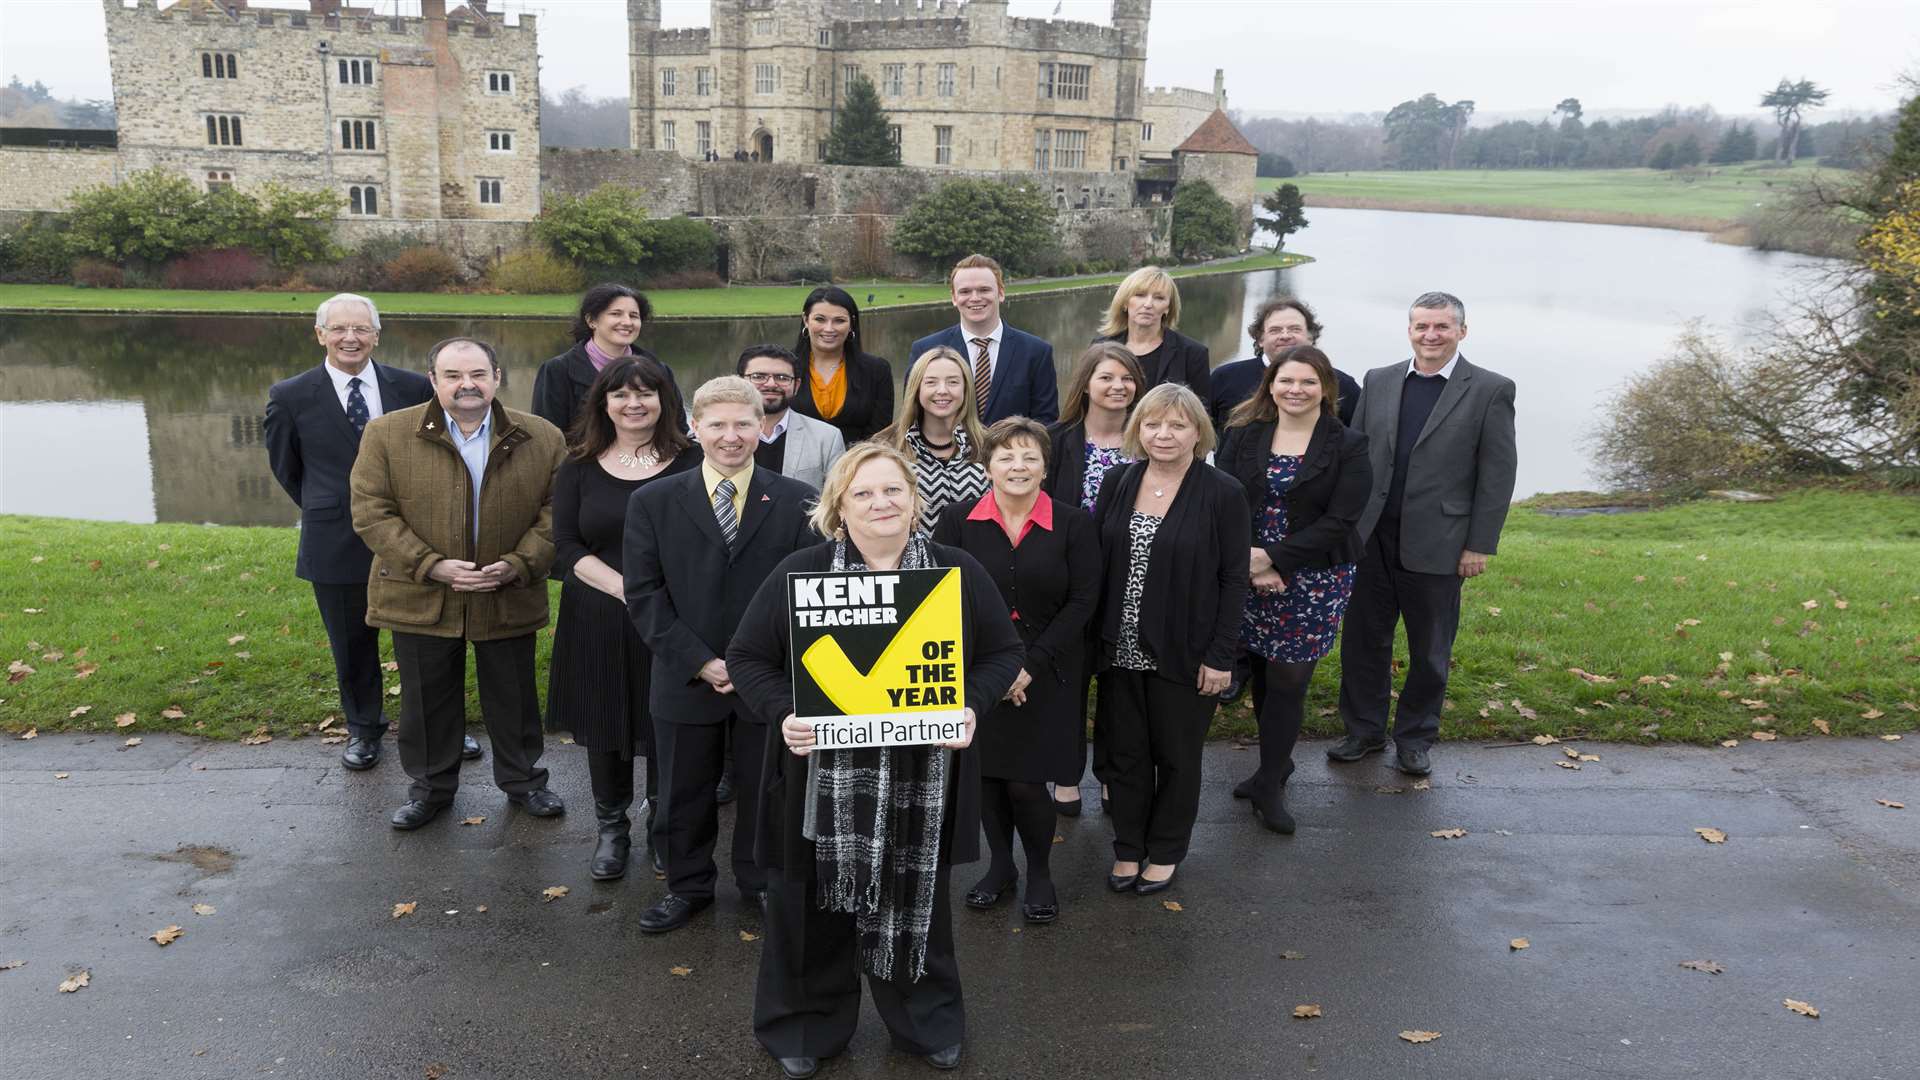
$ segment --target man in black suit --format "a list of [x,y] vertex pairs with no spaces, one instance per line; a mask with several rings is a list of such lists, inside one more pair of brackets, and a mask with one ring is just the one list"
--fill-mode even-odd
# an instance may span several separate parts
[[[1223,439],[1229,415],[1256,390],[1266,367],[1283,352],[1295,346],[1316,344],[1324,328],[1305,301],[1286,295],[1278,295],[1261,303],[1247,329],[1253,343],[1254,356],[1224,364],[1212,372],[1209,388],[1209,412],[1218,438]],[[1337,413],[1342,422],[1350,425],[1361,390],[1360,384],[1345,372],[1335,369],[1338,382]]]
[[704,460],[700,469],[655,482],[639,490],[629,502],[624,543],[624,584],[628,612],[652,653],[651,708],[660,763],[668,894],[638,919],[643,932],[661,933],[677,929],[713,902],[717,873],[713,857],[719,827],[715,785],[721,777],[727,734],[734,732],[736,814],[731,854],[734,876],[744,898],[757,904],[766,887],[764,871],[755,865],[753,839],[766,737],[764,717],[757,716],[736,697],[724,656],[749,602],[769,573],[788,555],[818,540],[809,529],[806,505],[816,494],[812,487],[755,465],[763,411],[762,396],[746,378],[725,375],[700,387],[690,407]]
[[1462,301],[1446,292],[1428,292],[1413,300],[1408,321],[1413,358],[1368,371],[1352,427],[1368,435],[1374,490],[1356,528],[1365,543],[1342,636],[1342,678],[1339,705],[1347,736],[1326,752],[1331,760],[1349,763],[1384,748],[1392,686],[1391,658],[1397,624],[1404,619],[1409,647],[1409,666],[1392,724],[1398,769],[1422,777],[1430,772],[1429,750],[1438,735],[1464,580],[1484,572],[1506,518],[1516,482],[1515,385],[1510,379],[1469,363],[1457,350],[1467,332]]
[[930,349],[944,345],[969,358],[973,366],[976,397],[983,427],[1010,416],[1025,416],[1048,425],[1058,420],[1058,389],[1051,345],[1042,339],[1004,324],[999,313],[1005,298],[1002,268],[994,259],[975,253],[958,261],[950,275],[951,300],[961,319],[959,324],[913,342],[907,364],[909,377],[913,361]]
[[[371,300],[343,292],[318,307],[314,332],[326,355],[323,364],[271,386],[262,425],[272,473],[301,510],[296,575],[311,583],[331,648],[349,739],[341,760],[348,769],[366,770],[378,762],[386,726],[382,705],[378,630],[366,625],[367,583],[373,554],[352,528],[349,512],[349,476],[365,425],[383,414],[421,404],[434,395],[424,375],[374,363],[381,321]],[[479,757],[479,745],[468,737],[465,756]]]

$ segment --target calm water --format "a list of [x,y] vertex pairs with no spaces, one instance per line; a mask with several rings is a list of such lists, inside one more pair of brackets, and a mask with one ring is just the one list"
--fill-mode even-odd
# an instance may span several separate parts
[[[1252,308],[1275,291],[1290,290],[1315,305],[1327,329],[1320,344],[1350,374],[1406,358],[1405,308],[1412,296],[1435,287],[1456,293],[1468,304],[1467,356],[1518,381],[1520,460],[1518,494],[1609,484],[1590,470],[1577,436],[1593,425],[1598,404],[1623,377],[1658,358],[1688,321],[1699,318],[1736,339],[1748,334],[1818,260],[1712,244],[1691,232],[1321,208],[1293,245],[1319,261],[1296,269],[1189,281],[1181,286],[1183,331],[1209,344],[1217,364],[1249,353],[1244,327]],[[320,361],[309,321],[298,317],[48,316],[0,316],[0,513],[54,515],[104,520],[292,524],[298,515],[267,469],[259,422],[269,384]],[[566,346],[565,321],[387,318],[379,358],[418,367],[430,343],[457,332],[497,342],[507,371],[504,401],[525,408],[536,365]],[[653,324],[642,341],[673,364],[685,388],[727,371],[741,346],[765,340],[791,344],[799,325],[795,318]],[[1006,307],[1009,322],[1054,341],[1062,370],[1097,326],[1109,296],[1105,291],[1016,300]],[[864,319],[869,348],[902,366],[911,340],[951,322],[951,310],[876,312]]]

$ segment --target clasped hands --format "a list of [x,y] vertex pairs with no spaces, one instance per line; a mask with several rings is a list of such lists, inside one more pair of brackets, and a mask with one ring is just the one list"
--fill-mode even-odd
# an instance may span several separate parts
[[456,592],[490,592],[518,581],[518,573],[512,565],[503,560],[479,568],[469,561],[448,558],[439,560],[428,571],[428,578],[447,584]]
[[1287,580],[1274,569],[1271,559],[1265,550],[1259,547],[1251,547],[1250,551],[1249,564],[1252,589],[1262,593],[1283,593],[1287,587]]
[[[781,734],[788,749],[797,756],[804,757],[811,753],[815,746],[816,735],[812,724],[800,721],[795,713],[788,713],[781,723]],[[937,744],[950,749],[966,749],[971,743],[976,729],[976,715],[973,708],[964,708],[964,735],[959,740]]]

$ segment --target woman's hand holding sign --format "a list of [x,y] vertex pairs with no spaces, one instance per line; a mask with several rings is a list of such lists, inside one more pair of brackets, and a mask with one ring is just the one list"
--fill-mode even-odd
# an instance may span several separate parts
[[816,741],[816,735],[812,723],[799,720],[796,714],[790,712],[781,723],[781,731],[783,739],[789,750],[797,756],[804,757],[811,752]]
[[970,746],[976,727],[976,714],[970,706],[964,709],[964,721],[965,727],[963,737],[957,740],[939,744],[950,749],[964,749]]

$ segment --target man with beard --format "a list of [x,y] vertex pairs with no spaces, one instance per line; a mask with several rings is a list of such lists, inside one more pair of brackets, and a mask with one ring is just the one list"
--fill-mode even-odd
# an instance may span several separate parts
[[759,393],[765,410],[761,423],[759,442],[754,454],[756,465],[819,489],[833,463],[845,452],[844,438],[838,428],[789,409],[801,371],[800,359],[790,350],[775,344],[751,345],[739,355],[735,371],[750,382]]

